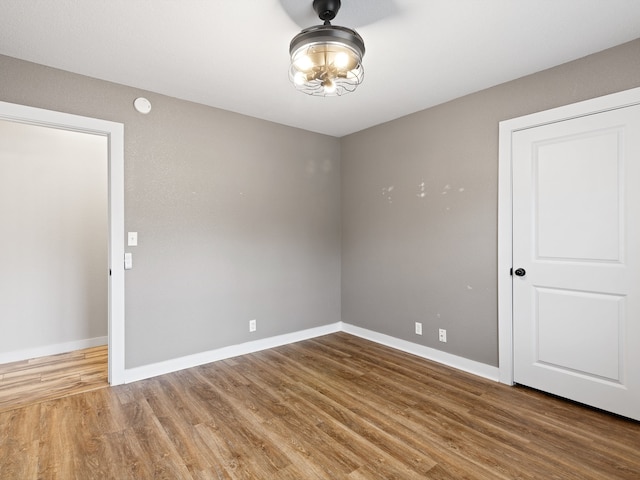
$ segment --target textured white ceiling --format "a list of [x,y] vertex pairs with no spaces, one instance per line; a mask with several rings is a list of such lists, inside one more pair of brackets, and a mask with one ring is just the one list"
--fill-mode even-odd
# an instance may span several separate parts
[[319,23],[312,9],[312,0],[0,0],[0,54],[11,56],[288,125],[339,137],[446,101],[629,41],[640,36],[640,0],[345,0],[334,24],[356,28],[365,40],[365,80],[356,92],[342,97],[310,97],[295,90],[288,82],[288,47],[291,39],[303,27]]

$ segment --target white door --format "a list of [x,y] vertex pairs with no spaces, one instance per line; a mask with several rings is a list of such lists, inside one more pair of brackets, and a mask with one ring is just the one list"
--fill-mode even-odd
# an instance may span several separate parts
[[512,136],[513,224],[513,361],[515,382],[635,419],[640,419],[640,104],[516,131]]

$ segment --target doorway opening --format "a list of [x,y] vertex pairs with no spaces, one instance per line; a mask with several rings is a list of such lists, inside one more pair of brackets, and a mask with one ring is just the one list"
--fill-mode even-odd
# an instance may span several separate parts
[[[0,120],[17,124],[40,126],[61,131],[80,133],[95,137],[99,137],[106,150],[108,187],[107,188],[107,214],[108,220],[107,231],[107,263],[104,274],[107,278],[107,312],[108,380],[110,385],[124,384],[124,263],[124,126],[119,123],[8,103],[0,101]],[[5,328],[12,328],[9,324]]]

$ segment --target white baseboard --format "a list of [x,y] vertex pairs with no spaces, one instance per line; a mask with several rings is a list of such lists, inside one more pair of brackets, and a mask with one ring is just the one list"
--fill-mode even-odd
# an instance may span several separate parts
[[342,331],[377,343],[421,357],[444,365],[495,381],[499,381],[499,368],[478,362],[428,347],[410,342],[352,325],[344,323],[342,325]]
[[488,365],[393,337],[341,322],[329,325],[230,346],[174,359],[125,370],[124,379],[125,383],[129,383],[213,362],[309,339],[341,331],[384,345],[419,356],[423,358],[492,380],[498,381],[499,369]]
[[[431,348],[342,322],[337,322],[333,324],[226,347],[130,369],[124,369],[124,383],[129,383],[217,361],[305,340],[341,331],[454,368],[495,381],[499,381],[499,372],[498,368]],[[21,350],[12,352],[0,353],[0,364],[20,361],[43,356],[53,355],[108,344],[108,336],[87,339]]]
[[54,355],[97,346],[108,345],[108,336],[98,337],[49,345],[4,353],[0,353],[0,364],[21,361],[44,356]]
[[209,363],[272,348],[341,331],[341,321],[337,323],[296,332],[225,347],[209,351],[143,366],[129,369],[125,369],[124,382],[129,383]]

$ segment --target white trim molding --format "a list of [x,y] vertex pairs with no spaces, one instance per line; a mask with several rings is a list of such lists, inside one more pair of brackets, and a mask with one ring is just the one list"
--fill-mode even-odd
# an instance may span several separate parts
[[513,305],[512,278],[511,274],[513,242],[512,231],[512,134],[518,131],[634,105],[640,104],[640,87],[600,97],[500,122],[499,127],[498,221],[498,320],[499,342],[499,382],[510,385],[514,384],[513,359]]
[[432,361],[494,381],[498,381],[498,368],[482,363],[425,346],[404,340],[349,324],[343,324],[342,331],[367,340],[418,356],[425,359]]
[[107,345],[108,341],[108,336],[97,337],[55,344],[9,352],[0,353],[0,364],[21,361],[39,357],[55,355],[93,347]]
[[125,373],[125,384],[213,362],[314,338],[342,331],[367,340],[387,346],[460,370],[495,381],[498,381],[498,368],[444,352],[345,323],[338,322],[324,326],[226,347],[148,365],[127,369]]
[[230,346],[147,365],[125,370],[125,383],[129,383],[213,362],[248,354],[313,338],[341,331],[341,322],[291,333]]

